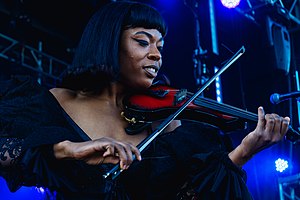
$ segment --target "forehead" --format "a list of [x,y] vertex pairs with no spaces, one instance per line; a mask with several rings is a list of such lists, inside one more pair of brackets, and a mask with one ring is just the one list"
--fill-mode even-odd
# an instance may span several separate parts
[[162,40],[163,38],[162,39],[162,34],[156,29],[147,29],[139,27],[135,28],[131,28],[124,30],[123,35],[128,36],[144,36],[149,38],[152,39],[152,38],[156,40]]

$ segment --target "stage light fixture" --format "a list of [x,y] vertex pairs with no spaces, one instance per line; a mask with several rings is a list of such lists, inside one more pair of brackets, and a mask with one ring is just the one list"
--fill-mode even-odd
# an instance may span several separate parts
[[227,8],[234,8],[238,6],[240,2],[240,0],[221,0],[222,5],[226,7]]
[[288,161],[284,160],[285,159],[278,158],[275,162],[276,171],[281,172],[282,172],[288,168]]

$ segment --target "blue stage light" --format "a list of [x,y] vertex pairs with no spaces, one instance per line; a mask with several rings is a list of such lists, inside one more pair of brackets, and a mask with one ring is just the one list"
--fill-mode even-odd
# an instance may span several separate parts
[[[220,77],[217,77],[215,81],[216,93],[216,98],[217,102],[221,103],[223,102],[222,93],[221,81]],[[218,67],[214,67],[214,72],[216,73],[218,71]]]
[[288,162],[285,160],[280,158],[275,161],[276,171],[281,172],[282,172],[286,169],[288,168]]
[[224,6],[228,8],[234,8],[238,6],[240,2],[240,0],[221,0],[221,2],[223,5]]

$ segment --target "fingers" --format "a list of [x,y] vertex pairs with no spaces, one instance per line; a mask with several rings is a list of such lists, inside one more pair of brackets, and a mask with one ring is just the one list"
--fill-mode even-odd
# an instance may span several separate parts
[[[274,114],[266,114],[265,117],[266,123],[265,130],[268,132],[280,132],[280,117],[278,115]],[[279,124],[279,128],[278,126]]]
[[284,118],[274,113],[270,114],[268,114],[265,116],[266,120],[266,131],[269,132],[279,133],[278,135],[282,137],[284,136],[287,131],[289,126],[290,119],[291,118],[287,117]]
[[281,130],[281,134],[284,135],[285,135],[288,130],[289,127],[290,119],[289,117],[284,117],[286,118],[283,118]]
[[121,147],[122,146],[124,151],[119,152],[120,162],[120,167],[123,169],[127,169],[136,157],[139,160],[141,160],[141,156],[139,151],[136,147],[129,143],[121,143]]
[[115,153],[115,148],[111,145],[110,144],[108,145],[103,147],[103,149],[106,151],[103,153],[103,157],[106,157],[110,155],[114,155]]
[[[122,142],[118,142],[118,141],[111,139],[107,139],[109,140],[107,144],[107,145],[104,146],[103,149],[105,152],[103,153],[103,157],[108,158],[106,163],[112,162],[115,163],[120,162],[120,165],[121,169],[127,169],[131,164],[136,157],[138,159],[136,160],[141,160],[141,156],[139,150],[133,145],[129,143]],[[101,138],[102,140],[104,139],[102,138]]]
[[264,141],[275,142],[276,142],[282,139],[286,133],[289,127],[290,118],[288,117],[284,117],[284,118],[275,113],[269,114],[265,114],[265,113],[262,107],[258,107],[258,120],[257,129],[259,134],[263,139],[264,137]]
[[258,122],[257,127],[259,130],[263,130],[265,125],[265,114],[264,110],[262,106],[261,105],[258,109]]
[[256,131],[257,135],[262,139],[268,143],[269,142],[276,142],[282,139],[286,133],[289,127],[290,118],[288,117],[284,117],[284,118],[275,113],[269,114],[265,114],[263,107],[259,107],[258,110],[258,121]]
[[114,147],[116,147],[117,151],[114,156],[115,156],[119,157],[120,161],[120,165],[121,169],[127,169],[131,163],[132,161],[132,155],[130,155],[131,153],[126,146],[127,145],[118,144]]

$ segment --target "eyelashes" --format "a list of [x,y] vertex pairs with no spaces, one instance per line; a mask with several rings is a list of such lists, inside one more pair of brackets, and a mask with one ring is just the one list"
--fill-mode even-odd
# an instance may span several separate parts
[[138,39],[133,39],[138,42],[140,46],[141,45],[143,47],[145,47],[149,45],[149,43],[147,41]]
[[[143,47],[147,47],[149,44],[149,42],[145,41],[147,40],[144,40],[133,38],[135,41],[139,43],[139,45]],[[162,46],[158,46],[157,48],[160,53],[164,52],[163,51],[163,47]]]

